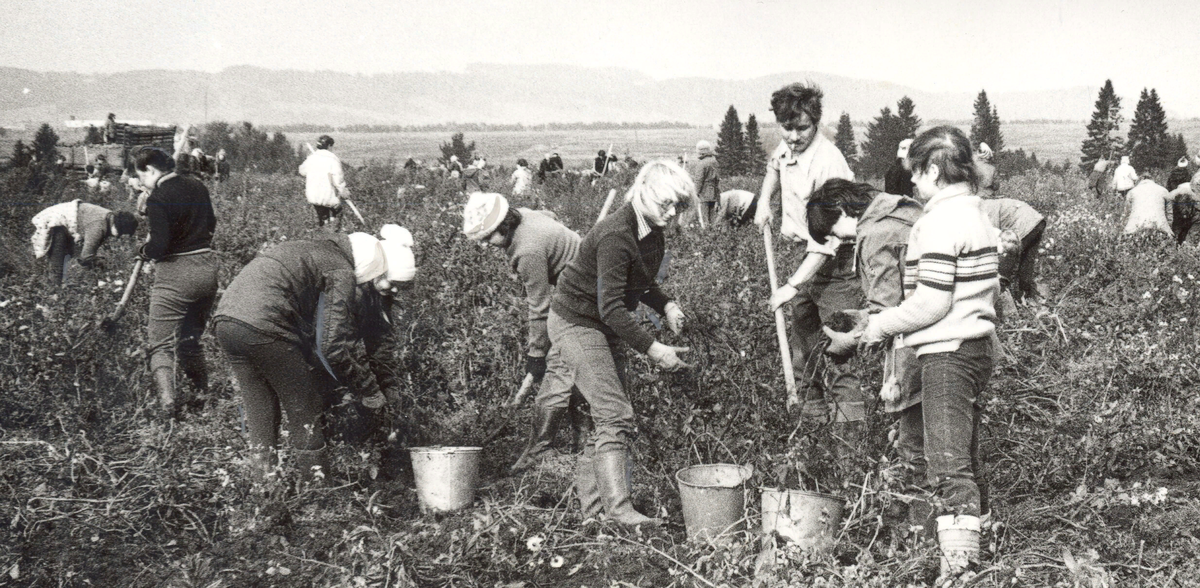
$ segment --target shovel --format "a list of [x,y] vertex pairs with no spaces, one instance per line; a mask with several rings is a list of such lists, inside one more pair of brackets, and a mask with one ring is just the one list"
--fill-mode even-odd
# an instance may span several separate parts
[[122,296],[117,304],[116,308],[101,322],[101,327],[107,331],[113,329],[122,315],[140,274],[144,261],[138,258],[135,262],[129,279]]
[[[787,338],[785,321],[782,306],[774,311],[777,338],[780,350],[787,394],[787,401],[786,406],[790,410],[799,405],[800,400],[798,396],[790,349]],[[770,224],[763,224],[763,234],[771,291],[774,292],[777,288],[777,277],[774,260],[773,242]]]

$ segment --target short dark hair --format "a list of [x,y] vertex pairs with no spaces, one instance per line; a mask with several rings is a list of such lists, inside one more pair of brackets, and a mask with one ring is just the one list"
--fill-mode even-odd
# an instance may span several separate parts
[[803,113],[807,113],[813,124],[819,123],[822,116],[822,106],[823,92],[817,85],[811,82],[790,84],[774,92],[771,97],[771,109],[775,114],[777,122],[785,123],[798,117]]
[[160,148],[143,146],[137,150],[134,160],[134,166],[136,170],[145,172],[148,166],[152,166],[162,172],[169,172],[174,171],[175,166],[175,162],[169,154],[164,150]]
[[937,165],[939,172],[939,181],[944,184],[968,183],[973,193],[979,191],[980,179],[975,164],[970,140],[962,130],[953,126],[945,125],[932,128],[920,134],[913,142],[909,150],[909,158],[913,174],[927,172],[931,165]]
[[318,149],[327,149],[334,145],[334,139],[328,135],[322,135],[317,138],[316,147]]
[[833,227],[843,214],[853,218],[861,218],[878,192],[871,184],[853,182],[839,178],[834,178],[827,181],[812,193],[806,206],[807,219],[809,234],[817,243],[824,244],[831,233]]
[[517,160],[517,165],[523,167],[527,166],[528,164],[527,160],[523,158],[521,158]]
[[127,211],[122,211],[114,213],[113,225],[117,230],[117,235],[133,235],[136,233],[138,222],[137,218],[131,213]]
[[497,227],[494,232],[507,239],[511,237],[515,228],[521,223],[521,215],[516,208],[510,207],[507,212],[504,218]]

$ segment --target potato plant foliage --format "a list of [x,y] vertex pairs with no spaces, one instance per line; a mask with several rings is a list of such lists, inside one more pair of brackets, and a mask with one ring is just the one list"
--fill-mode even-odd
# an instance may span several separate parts
[[[924,586],[936,576],[936,552],[895,517],[897,496],[886,475],[895,460],[890,419],[873,406],[867,440],[853,462],[834,462],[820,447],[821,429],[802,425],[786,411],[760,232],[723,223],[706,232],[686,227],[667,237],[671,258],[666,286],[689,316],[682,336],[659,332],[664,342],[690,346],[694,370],[666,375],[631,353],[632,397],[639,423],[633,493],[640,509],[667,516],[665,529],[637,533],[583,521],[571,503],[572,455],[558,454],[522,477],[504,473],[524,443],[531,407],[504,408],[523,375],[524,298],[502,255],[460,238],[462,199],[452,185],[410,183],[392,162],[375,162],[349,176],[356,203],[375,232],[384,221],[406,225],[415,236],[419,271],[415,288],[400,295],[394,324],[401,341],[404,407],[388,414],[377,431],[334,443],[331,488],[296,493],[279,486],[253,492],[245,477],[246,444],[238,395],[210,333],[204,340],[213,386],[208,407],[174,426],[154,421],[143,347],[148,287],[140,284],[118,329],[107,333],[97,326],[119,296],[136,248],[129,239],[109,244],[102,269],[72,268],[66,289],[50,292],[28,250],[29,218],[46,205],[76,197],[121,209],[132,207],[122,192],[95,196],[72,184],[58,185],[44,197],[27,194],[19,170],[0,178],[0,261],[8,271],[0,280],[0,581],[15,586],[611,586]],[[1001,531],[989,534],[979,586],[1053,586],[1194,585],[1200,582],[1200,411],[1196,304],[1200,259],[1195,246],[1119,236],[1121,210],[1116,202],[1087,200],[1081,175],[1036,170],[1006,180],[1001,193],[1031,202],[1049,218],[1040,273],[1050,295],[1047,305],[1023,306],[1001,326],[1004,349],[993,382],[982,436],[986,470]],[[846,522],[832,553],[815,557],[782,546],[761,558],[765,538],[752,530],[723,545],[686,543],[674,473],[683,466],[716,462],[752,463],[757,473],[751,488],[784,485],[831,492],[847,499]],[[222,287],[266,244],[312,236],[313,216],[298,176],[234,175],[231,182],[213,186]],[[485,448],[481,487],[474,508],[446,517],[419,513],[405,448],[419,444],[478,444],[501,430]],[[610,186],[623,192],[633,178],[625,175],[596,185],[557,180],[520,206],[545,206],[582,234],[589,228]],[[879,356],[853,359],[872,395],[879,388]],[[735,178],[722,187],[757,189],[757,179]],[[757,527],[758,493],[750,493],[751,528]]]

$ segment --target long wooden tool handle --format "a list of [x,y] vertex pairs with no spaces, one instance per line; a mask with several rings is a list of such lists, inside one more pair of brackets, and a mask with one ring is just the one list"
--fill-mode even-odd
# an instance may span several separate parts
[[596,223],[598,223],[606,217],[610,210],[616,195],[616,189],[610,189],[610,190],[602,206],[602,208],[598,216]]
[[[786,327],[783,310],[781,306],[774,311],[778,343],[780,350],[789,405],[797,400],[796,395],[797,391],[790,350],[787,338]],[[763,235],[770,283],[772,294],[777,288],[777,278],[774,260],[773,243],[770,225],[763,223]]]
[[345,201],[349,206],[359,221],[362,226],[366,227],[365,221],[363,217],[357,208],[352,201],[348,198],[344,198]]
[[142,269],[144,261],[139,258],[135,263],[124,291],[116,307],[109,317],[109,322],[114,322],[120,318],[127,303],[130,298]]
[[525,377],[520,387],[508,404],[508,406],[517,406],[521,404],[531,391],[534,381],[534,377],[532,373],[526,373]]

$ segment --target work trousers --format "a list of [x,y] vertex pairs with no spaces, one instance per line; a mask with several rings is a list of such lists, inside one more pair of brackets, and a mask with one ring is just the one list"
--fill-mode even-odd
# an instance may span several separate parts
[[150,294],[150,305],[147,338],[149,363],[152,372],[160,368],[174,368],[177,354],[187,373],[191,373],[192,367],[204,361],[200,340],[217,294],[218,260],[213,252],[176,256],[155,262],[155,279]]
[[1045,220],[1041,220],[1026,236],[1021,239],[1019,251],[1014,255],[1002,256],[999,270],[1001,275],[1001,283],[1002,289],[1010,290],[1014,300],[1018,301],[1027,296],[1039,296],[1036,284],[1036,261],[1046,224]]
[[[956,351],[920,355],[923,398],[920,427],[922,431],[927,481],[935,497],[934,502],[941,514],[980,516],[984,502],[981,494],[982,466],[979,457],[978,435],[986,388],[993,368],[993,345],[990,336],[964,341]],[[901,420],[901,437],[910,451],[914,446],[916,416],[906,411]]]
[[74,248],[74,240],[66,227],[57,226],[50,229],[49,234],[49,241],[50,245],[46,257],[47,261],[46,274],[46,279],[51,286],[60,286],[65,281],[67,265],[75,253]]
[[810,283],[801,287],[792,304],[792,324],[790,343],[792,347],[794,371],[798,388],[804,392],[805,415],[826,417],[835,422],[855,422],[865,420],[864,398],[857,375],[850,370],[832,363],[819,345],[827,339],[822,330],[822,324],[839,311],[864,308],[865,303],[860,283],[852,263],[840,258],[848,253],[852,256],[852,248],[845,248],[838,258],[826,264]]
[[547,326],[553,349],[559,348],[564,364],[574,372],[575,383],[585,400],[589,403],[594,426],[593,440],[596,452],[627,450],[637,434],[633,410],[627,393],[626,362],[623,344],[616,335],[608,335],[596,329],[569,323],[551,309]]
[[557,346],[552,345],[546,357],[547,364],[545,377],[539,388],[535,401],[537,406],[548,408],[563,409],[568,408],[571,396],[575,388],[575,380],[574,371],[564,360]]
[[321,421],[330,380],[322,368],[313,366],[297,344],[271,337],[235,319],[223,318],[216,323],[214,333],[226,356],[241,391],[251,449],[277,449],[282,407],[288,415],[288,437],[292,448],[304,450],[320,449],[325,443]]
[[341,224],[341,216],[342,208],[340,205],[336,207],[330,207],[319,205],[313,205],[315,211],[317,216],[317,221],[318,227],[322,227],[332,220],[336,220],[336,228],[340,230]]

